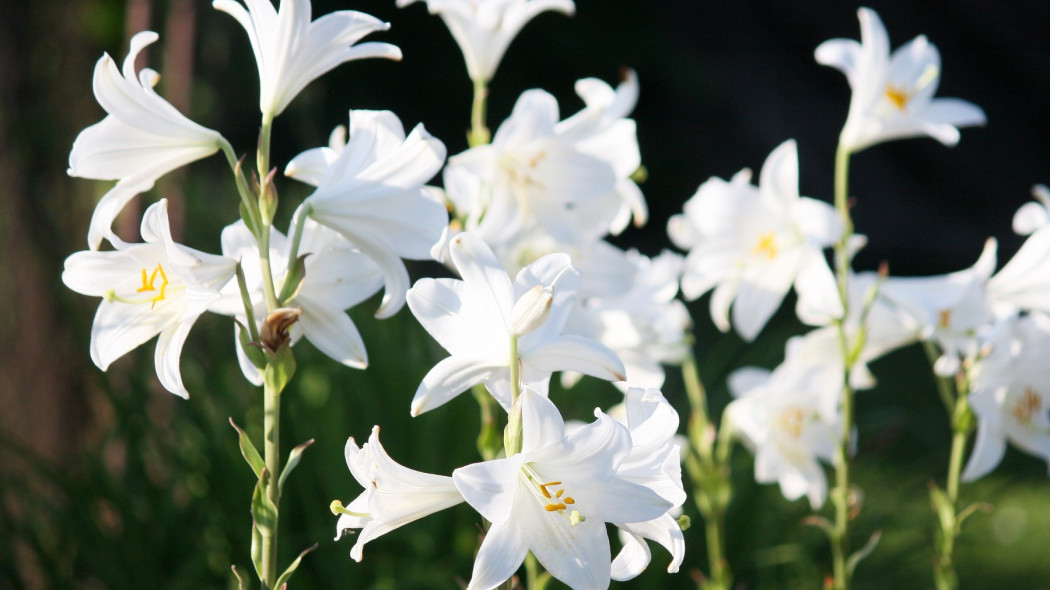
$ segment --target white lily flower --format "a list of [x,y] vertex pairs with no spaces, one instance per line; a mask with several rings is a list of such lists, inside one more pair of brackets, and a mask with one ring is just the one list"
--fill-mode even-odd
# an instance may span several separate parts
[[1050,226],[1044,225],[1031,233],[1011,259],[993,276],[987,282],[988,295],[1004,314],[1016,310],[1031,311],[1035,310],[1050,313]]
[[141,231],[144,243],[136,244],[117,243],[115,251],[84,251],[75,253],[66,259],[62,280],[69,288],[82,294],[102,297],[91,331],[91,359],[103,372],[116,359],[158,335],[155,357],[156,371],[161,384],[170,392],[185,398],[189,396],[181,377],[179,362],[183,345],[195,321],[219,295],[219,290],[234,274],[235,262],[228,258],[207,254],[176,243],[172,240],[167,213],[167,201],[163,199],[148,208],[143,217]]
[[[735,371],[729,378],[730,389],[736,398],[727,407],[732,428],[754,452],[755,479],[760,483],[778,482],[785,499],[794,500],[806,495],[813,510],[823,505],[827,494],[827,480],[819,461],[833,462],[841,425],[836,404],[842,390],[841,360],[812,358],[792,352],[790,345],[786,360],[772,372],[756,368],[746,368]],[[825,365],[821,360],[831,360]]]
[[[302,336],[332,359],[347,366],[364,369],[368,362],[364,343],[355,325],[345,311],[375,294],[382,287],[382,276],[378,267],[336,232],[308,219],[305,223],[298,254],[305,257],[305,276],[295,295],[283,304],[288,307],[297,307],[302,311],[290,332],[292,345]],[[222,248],[225,256],[240,261],[257,321],[262,322],[267,313],[257,242],[242,220],[226,227],[222,233]],[[270,260],[276,287],[279,292],[286,279],[291,240],[271,227],[270,244]],[[223,298],[211,305],[211,311],[236,317],[241,324],[247,323],[242,296],[238,284],[232,282],[223,289]],[[245,375],[253,384],[262,385],[262,376],[237,345],[237,352]]]
[[146,68],[135,74],[135,60],[140,52],[159,38],[156,32],[146,31],[137,34],[131,39],[129,52],[120,71],[108,53],[98,60],[94,71],[93,88],[95,96],[107,115],[102,121],[86,128],[77,136],[70,154],[68,175],[101,180],[118,180],[118,184],[105,194],[95,208],[88,231],[88,245],[93,250],[98,250],[104,237],[116,245],[119,241],[111,229],[113,221],[128,202],[139,193],[149,190],[162,175],[186,164],[213,154],[219,149],[222,138],[219,133],[192,122],[152,89],[161,78],[156,71]]
[[816,49],[815,56],[819,63],[837,68],[846,75],[853,92],[847,120],[840,137],[841,146],[853,153],[877,143],[900,138],[928,135],[948,146],[956,145],[960,136],[958,127],[985,124],[985,115],[981,109],[969,102],[953,98],[934,98],[941,72],[940,55],[936,48],[922,34],[891,54],[887,32],[881,20],[873,10],[861,7],[858,12],[861,28],[861,42],[847,39],[834,39],[824,42]]
[[491,523],[479,550],[468,590],[488,590],[511,578],[530,550],[549,574],[573,588],[606,588],[611,580],[611,552],[605,523],[646,523],[666,514],[673,504],[648,487],[631,482],[616,471],[633,447],[628,429],[596,409],[596,421],[567,435],[562,417],[550,400],[526,387],[521,396],[523,435],[521,452],[510,457],[472,464],[455,470],[451,478],[466,502]]
[[[555,10],[571,16],[576,9],[572,0],[426,0],[429,12],[440,16],[445,23],[463,53],[469,77],[477,83],[487,83],[493,76],[505,52],[520,30],[531,20],[544,11]],[[417,0],[397,0],[397,7],[405,7]]]
[[[566,254],[551,254],[538,260],[519,272],[513,283],[488,246],[475,235],[465,231],[452,239],[449,248],[452,260],[463,280],[422,278],[407,292],[408,306],[419,322],[451,355],[432,368],[423,379],[412,402],[412,414],[416,415],[441,405],[476,384],[482,383],[506,410],[511,404],[510,362],[520,363],[520,383],[545,393],[552,371],[571,370],[612,381],[624,380],[624,366],[612,351],[591,339],[561,334],[576,296],[579,277]],[[516,304],[537,286],[550,292],[546,321],[528,331],[513,331],[519,316]],[[517,339],[517,360],[510,357],[512,337]]]
[[[637,142],[633,139],[634,123],[621,119],[622,124],[596,128],[597,135],[582,133],[587,127],[579,123],[563,127],[556,98],[541,90],[529,90],[522,94],[516,103],[511,115],[496,131],[492,143],[475,147],[451,157],[444,173],[446,191],[458,217],[464,220],[464,229],[476,233],[496,248],[528,235],[537,225],[561,243],[577,244],[585,240],[578,218],[568,213],[571,209],[589,201],[602,200],[616,193],[620,177],[625,178],[638,166]],[[634,167],[616,164],[621,159],[634,161]],[[605,146],[598,141],[599,136],[606,139]],[[613,207],[620,207],[616,199]]]
[[355,45],[363,37],[373,32],[388,30],[389,24],[364,13],[346,10],[330,13],[311,22],[311,0],[281,0],[279,12],[269,0],[245,0],[248,10],[237,0],[214,0],[213,7],[234,17],[247,32],[258,66],[260,81],[260,109],[264,117],[271,118],[280,114],[302,89],[315,79],[345,62],[358,59],[377,57],[400,60],[402,56],[400,49],[391,44],[372,42]]
[[1050,223],[1050,189],[1045,185],[1039,184],[1032,187],[1032,195],[1037,202],[1027,202],[1019,208],[1012,221],[1012,226],[1015,232],[1020,235],[1029,235]]
[[337,135],[327,149],[307,151],[291,161],[285,173],[310,183],[316,183],[317,188],[304,202],[303,206],[310,218],[340,233],[362,252],[377,263],[383,274],[385,286],[384,298],[375,316],[384,318],[394,314],[403,306],[405,294],[409,286],[409,276],[401,259],[429,259],[432,246],[439,242],[448,223],[447,209],[424,184],[440,170],[445,158],[445,146],[418,124],[407,137],[400,121],[391,111],[350,111],[349,142],[340,148]]
[[695,299],[712,288],[711,313],[714,322],[723,332],[730,328],[730,304],[732,308],[732,324],[744,339],[750,341],[758,334],[779,306],[786,293],[799,278],[810,273],[809,267],[825,264],[822,250],[834,244],[842,233],[842,224],[833,207],[825,202],[799,196],[797,147],[792,139],[775,148],[763,166],[758,188],[750,184],[751,172],[746,169],[736,174],[730,183],[716,177],[706,181],[684,206],[684,213],[671,217],[668,226],[669,237],[678,247],[689,250],[682,279],[682,292],[686,299]]
[[[648,487],[672,504],[671,510],[680,509],[686,498],[681,476],[681,448],[677,443],[676,436],[680,417],[658,389],[630,387],[626,392],[624,405],[626,425],[631,435],[632,449],[617,470],[617,474],[626,480]],[[614,522],[620,530],[623,547],[612,563],[612,579],[623,581],[634,578],[644,570],[652,557],[644,539],[652,539],[666,548],[673,558],[667,568],[668,573],[676,573],[684,557],[685,546],[684,535],[675,518],[668,512],[652,520],[635,523]]]
[[379,427],[375,426],[366,444],[359,447],[351,437],[345,447],[346,462],[353,476],[364,490],[357,498],[344,507],[336,526],[336,541],[349,529],[362,529],[350,553],[353,559],[360,563],[365,543],[410,522],[465,501],[450,477],[418,472],[396,463],[387,453],[379,441]]
[[990,339],[990,354],[975,363],[971,390],[968,401],[978,421],[977,434],[973,450],[962,475],[963,481],[973,481],[987,474],[998,465],[1004,454],[1007,441],[1027,453],[1040,457],[1050,465],[1050,366],[1047,359],[1050,354],[1050,318],[1041,313],[1033,313],[1022,318],[1010,317],[998,326],[995,337]]

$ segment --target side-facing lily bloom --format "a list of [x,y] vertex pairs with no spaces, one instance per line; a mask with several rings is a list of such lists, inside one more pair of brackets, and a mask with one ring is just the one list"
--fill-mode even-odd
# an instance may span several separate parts
[[430,259],[432,247],[439,242],[448,222],[447,210],[425,184],[441,169],[446,153],[444,145],[418,124],[406,138],[401,121],[390,111],[350,111],[349,142],[341,146],[336,134],[328,147],[309,150],[289,162],[285,173],[318,187],[305,199],[301,213],[340,233],[363,253],[377,263],[384,276],[385,292],[377,317],[389,317],[403,306],[410,278],[401,259]]
[[464,501],[451,477],[419,472],[398,464],[387,453],[379,441],[379,427],[375,425],[367,442],[359,447],[352,437],[345,446],[345,458],[351,473],[364,490],[354,501],[336,510],[341,514],[336,526],[336,541],[349,529],[362,529],[350,553],[353,560],[360,562],[363,556],[363,548],[366,543],[405,524]]
[[[375,294],[382,287],[382,276],[377,266],[338,233],[311,220],[305,220],[298,254],[305,257],[305,276],[293,296],[283,303],[288,307],[297,307],[301,312],[291,330],[291,343],[303,337],[332,359],[354,368],[365,368],[368,361],[364,343],[358,330],[345,311]],[[260,321],[267,316],[267,311],[257,242],[242,220],[226,227],[222,233],[223,255],[241,262],[255,317]],[[277,291],[283,290],[292,240],[271,227],[270,246],[270,259]],[[211,306],[210,311],[236,317],[242,325],[246,320],[243,299],[238,285],[232,281],[223,290],[223,297]],[[262,385],[262,376],[237,346],[238,356],[245,375],[253,384]]]
[[148,208],[143,217],[141,231],[144,243],[134,244],[118,243],[115,251],[84,251],[75,253],[66,259],[62,280],[69,288],[82,294],[102,297],[91,331],[91,358],[104,372],[113,361],[159,334],[155,357],[156,372],[161,383],[168,391],[186,398],[188,394],[181,377],[179,362],[183,345],[195,321],[219,295],[219,290],[234,274],[235,260],[204,253],[173,242],[170,232],[166,200],[161,200]]
[[354,45],[363,37],[373,32],[388,30],[389,24],[364,13],[346,10],[330,13],[311,22],[311,0],[280,0],[280,9],[276,10],[270,0],[246,0],[247,10],[238,0],[214,0],[213,7],[233,16],[247,32],[258,65],[260,81],[260,109],[264,117],[274,117],[280,114],[301,90],[314,80],[344,62],[359,59],[377,57],[400,60],[402,56],[400,49],[390,44],[373,42]]
[[962,475],[963,481],[973,481],[985,475],[997,466],[1004,455],[1007,441],[1027,453],[1035,455],[1050,463],[1050,364],[1046,361],[1050,353],[1050,318],[1044,314],[1036,312],[1022,318],[1010,317],[999,323],[993,337],[989,339],[991,352],[975,364],[969,403],[978,421],[977,434],[973,450]]
[[497,586],[515,574],[529,550],[552,576],[573,588],[607,588],[611,573],[611,552],[605,523],[645,523],[659,518],[672,508],[673,503],[649,487],[632,482],[617,471],[632,451],[632,439],[628,429],[597,409],[595,421],[566,435],[564,422],[553,402],[526,387],[521,396],[523,435],[521,452],[508,457],[474,464],[456,469],[451,478],[465,501],[491,523],[479,550],[468,590],[487,590]]
[[751,172],[747,169],[736,174],[729,183],[717,177],[706,181],[686,203],[683,214],[672,216],[668,225],[669,238],[679,247],[688,250],[682,282],[682,294],[693,300],[714,287],[710,308],[714,323],[724,332],[730,328],[730,304],[732,308],[732,324],[744,339],[753,340],[779,306],[786,293],[801,276],[813,275],[824,263],[822,250],[834,244],[841,235],[842,225],[833,208],[826,202],[799,196],[797,147],[792,139],[776,147],[763,165],[758,188],[750,184]]
[[966,101],[953,98],[934,98],[941,72],[940,56],[935,46],[929,43],[925,36],[920,35],[891,54],[887,32],[876,12],[862,7],[858,12],[861,28],[861,42],[848,39],[834,39],[823,42],[816,50],[815,57],[819,63],[837,68],[846,75],[853,92],[847,120],[840,136],[841,146],[851,152],[857,152],[871,145],[894,139],[928,135],[949,146],[955,145],[960,137],[958,127],[985,124],[985,115],[980,108]]
[[[488,82],[493,76],[507,48],[525,24],[544,11],[555,10],[571,16],[575,12],[573,0],[426,0],[429,12],[441,16],[464,55],[469,77],[477,83]],[[397,0],[397,7],[405,7],[417,0]]]
[[[570,263],[568,255],[559,253],[545,256],[521,270],[513,283],[487,245],[475,235],[465,232],[453,237],[449,247],[451,258],[463,280],[421,278],[407,294],[409,308],[421,324],[452,355],[434,366],[423,379],[412,402],[412,414],[416,415],[444,404],[472,386],[482,382],[505,409],[509,409],[513,395],[510,380],[512,363],[520,365],[520,383],[546,393],[552,371],[575,371],[611,381],[624,380],[624,365],[608,348],[590,339],[561,333],[572,309],[580,277]],[[516,342],[517,358],[512,358],[512,340]]]
[[88,231],[88,244],[91,249],[98,250],[104,237],[115,244],[119,242],[111,228],[113,221],[128,202],[137,195],[152,188],[157,179],[170,171],[214,153],[219,149],[222,138],[219,133],[201,126],[187,118],[154,91],[153,87],[160,81],[160,75],[148,67],[135,74],[135,60],[140,52],[159,38],[156,32],[146,31],[137,34],[131,39],[129,52],[120,71],[108,53],[98,60],[94,71],[93,88],[96,99],[108,115],[103,120],[83,130],[75,140],[69,158],[68,175],[101,180],[118,180],[117,184],[105,194],[96,207]]

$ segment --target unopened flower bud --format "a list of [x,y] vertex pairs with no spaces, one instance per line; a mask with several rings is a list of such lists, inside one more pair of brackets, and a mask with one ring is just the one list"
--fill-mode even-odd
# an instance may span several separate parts
[[532,332],[544,323],[549,317],[553,299],[553,290],[551,286],[536,285],[520,297],[515,303],[511,313],[510,332],[516,336],[521,336]]
[[278,308],[269,314],[263,322],[260,337],[264,346],[269,352],[276,354],[280,348],[288,343],[290,339],[289,330],[298,319],[302,312],[299,308]]
[[273,168],[266,176],[259,188],[259,209],[264,223],[269,224],[273,219],[277,209],[278,199],[277,191],[274,182],[277,169]]

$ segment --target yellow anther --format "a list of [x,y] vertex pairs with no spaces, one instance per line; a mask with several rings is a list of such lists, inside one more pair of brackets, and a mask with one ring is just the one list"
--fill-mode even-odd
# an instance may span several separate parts
[[1031,423],[1033,417],[1042,407],[1042,396],[1030,387],[1025,389],[1024,393],[1018,404],[1012,409],[1012,414],[1018,422],[1024,425]]
[[771,260],[775,258],[778,254],[778,250],[775,244],[775,236],[774,232],[768,232],[759,236],[758,241],[751,251],[751,254],[756,255],[764,255]]
[[952,310],[948,309],[940,311],[938,315],[938,324],[941,329],[947,329],[951,327]]
[[574,498],[566,496],[563,500],[565,504],[569,504],[570,505],[575,504],[575,502]]
[[555,496],[556,497],[560,499],[564,492],[564,489],[559,489]]
[[[153,272],[148,275],[145,267],[141,271],[142,286],[138,288],[136,292],[157,292],[156,296],[150,299],[151,303],[151,309],[155,308],[155,304],[165,298],[166,289],[169,283],[162,265],[159,262]],[[161,284],[159,288],[155,287],[156,278],[160,275],[161,280]]]
[[886,98],[890,100],[898,110],[902,111],[906,109],[908,103],[913,95],[905,89],[898,89],[891,84],[889,84],[886,89],[885,94]]
[[567,507],[563,504],[557,503],[559,504],[549,504],[545,505],[545,510],[551,512],[555,512],[561,510],[563,510]]
[[805,417],[802,410],[798,408],[789,408],[782,411],[779,417],[778,424],[780,428],[794,438],[799,438],[802,434],[805,422]]

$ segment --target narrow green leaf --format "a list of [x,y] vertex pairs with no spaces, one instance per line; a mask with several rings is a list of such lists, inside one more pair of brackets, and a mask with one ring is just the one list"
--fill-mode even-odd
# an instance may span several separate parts
[[235,423],[231,417],[229,421],[238,433],[239,439],[239,445],[242,455],[253,471],[258,479],[265,466],[265,462],[262,458],[246,433]]
[[961,528],[963,522],[972,515],[978,511],[988,513],[992,511],[993,507],[991,504],[980,502],[976,502],[969,505],[960,512],[957,517],[957,527]]
[[238,571],[236,565],[231,565],[232,571],[236,578],[238,582],[238,586],[240,590],[249,590],[248,586]]
[[266,367],[266,356],[258,342],[252,342],[250,333],[247,327],[241,325],[241,329],[237,331],[240,345],[243,351],[249,360],[255,367],[261,371]]
[[955,508],[945,492],[935,485],[931,484],[930,490],[931,498],[931,502],[937,515],[941,531],[945,533],[949,537],[954,537],[953,531],[956,521]]
[[298,257],[290,273],[285,278],[278,296],[278,299],[282,306],[295,297],[299,291],[305,278],[305,259],[310,254],[305,254]]
[[305,449],[314,443],[314,439],[310,439],[292,449],[289,455],[288,461],[281,474],[278,481],[278,494],[283,493],[283,488],[285,481],[290,473],[298,464]]
[[303,557],[307,554],[313,551],[319,547],[319,544],[315,543],[314,545],[302,551],[298,556],[279,577],[275,585],[276,588],[283,588],[284,586],[298,567]]
[[281,393],[295,372],[296,368],[296,363],[290,345],[284,345],[279,348],[276,354],[269,362],[264,370],[264,379],[267,387],[277,395]]
[[270,484],[269,474],[264,468],[253,492],[251,509],[254,523],[262,536],[267,537],[272,536],[277,520],[277,509],[268,496],[267,489]]
[[250,551],[253,564],[259,580],[262,581],[264,578],[262,558],[262,536],[257,526],[253,522]]
[[851,576],[859,562],[866,558],[873,552],[881,538],[881,530],[875,531],[864,546],[849,557],[846,566],[849,573]]

